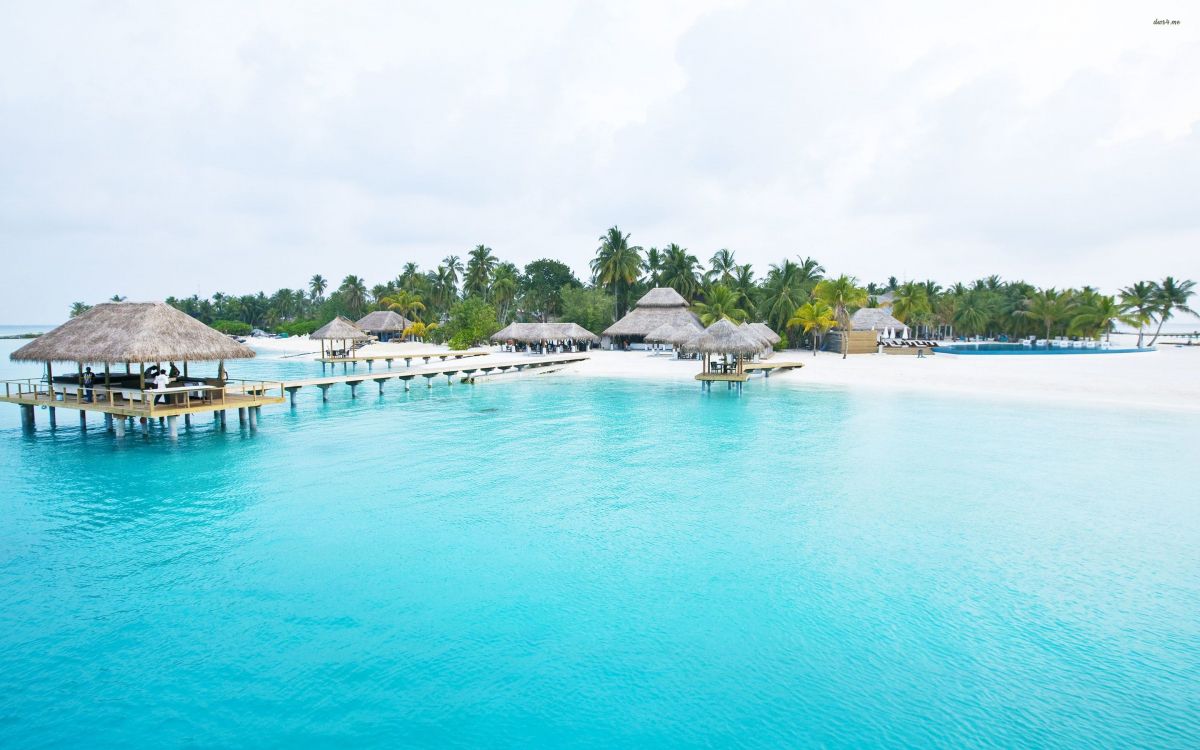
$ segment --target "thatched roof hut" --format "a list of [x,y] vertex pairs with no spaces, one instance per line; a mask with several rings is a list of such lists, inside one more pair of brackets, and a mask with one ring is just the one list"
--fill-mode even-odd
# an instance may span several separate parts
[[887,329],[898,331],[907,328],[906,324],[900,321],[884,310],[879,308],[862,308],[853,313],[850,319],[850,326],[852,330],[870,330],[883,331]]
[[411,323],[408,319],[393,311],[385,310],[371,312],[357,321],[355,325],[363,331],[375,334],[401,334]]
[[140,303],[122,302],[99,304],[16,350],[9,357],[15,361],[98,363],[153,363],[169,361],[211,361],[254,358],[255,351],[171,306],[160,302]]
[[764,323],[760,322],[748,323],[748,327],[757,333],[763,340],[767,342],[768,346],[773,346],[781,341],[781,337],[777,333]]
[[682,324],[666,323],[653,330],[645,336],[645,340],[656,343],[665,343],[678,346],[695,336],[703,332],[703,328],[699,323],[691,324]]
[[520,323],[514,322],[489,337],[493,341],[517,341],[527,343],[533,343],[547,341],[562,341],[569,340],[598,342],[600,337],[575,323]]
[[764,343],[751,332],[734,324],[724,317],[711,325],[699,336],[687,345],[693,350],[705,354],[730,354],[744,356],[754,355],[762,351]]
[[347,318],[339,315],[327,324],[310,334],[309,338],[313,340],[365,341],[372,337]]
[[659,287],[651,290],[640,299],[632,310],[602,333],[606,336],[643,338],[655,329],[665,324],[680,326],[687,325],[700,326],[698,317],[689,309],[687,301],[677,292],[671,288]]

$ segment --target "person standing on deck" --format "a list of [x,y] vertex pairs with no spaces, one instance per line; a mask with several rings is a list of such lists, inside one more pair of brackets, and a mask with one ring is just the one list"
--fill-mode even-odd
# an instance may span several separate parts
[[84,370],[82,380],[82,384],[84,387],[84,403],[93,403],[93,394],[94,374],[91,368],[89,367]]
[[[156,390],[162,391],[166,389],[170,381],[169,375],[164,371],[160,369],[153,380]],[[166,403],[165,395],[160,395],[155,397],[154,403]]]

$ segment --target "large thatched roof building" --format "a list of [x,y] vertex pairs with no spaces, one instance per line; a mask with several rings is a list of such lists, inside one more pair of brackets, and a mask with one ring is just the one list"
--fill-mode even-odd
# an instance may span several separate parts
[[411,324],[405,317],[393,311],[386,310],[384,311],[374,311],[367,314],[356,322],[357,327],[363,331],[375,336],[381,341],[387,341],[402,334]]
[[700,327],[699,318],[689,309],[687,301],[677,292],[671,288],[659,287],[651,290],[640,299],[632,310],[603,332],[604,336],[617,337],[637,342],[643,341],[646,335],[665,324],[670,324],[677,327],[688,325]]
[[253,358],[256,354],[252,349],[204,324],[176,308],[161,302],[140,303],[122,302],[99,304],[16,350],[9,356],[16,361],[94,363],[154,363],[170,361],[214,361]]

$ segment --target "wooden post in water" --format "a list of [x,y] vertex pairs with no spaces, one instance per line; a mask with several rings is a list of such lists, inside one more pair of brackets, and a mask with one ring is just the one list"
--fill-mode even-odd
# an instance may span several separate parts
[[244,425],[246,422],[246,407],[239,407],[238,410],[239,421],[239,425]]
[[124,438],[125,434],[125,417],[120,417],[113,420],[112,424],[116,437],[120,438]]
[[173,440],[178,438],[178,417],[174,415],[167,417],[168,435]]
[[257,426],[257,407],[249,407],[248,410],[249,426],[251,430],[256,430]]

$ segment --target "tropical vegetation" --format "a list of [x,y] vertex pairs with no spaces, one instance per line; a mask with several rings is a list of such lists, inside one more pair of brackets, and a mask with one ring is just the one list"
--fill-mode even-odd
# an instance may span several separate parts
[[[677,243],[663,243],[645,250],[632,242],[631,235],[614,225],[600,235],[587,276],[580,279],[566,262],[543,257],[518,268],[484,243],[446,257],[431,270],[405,261],[392,279],[372,284],[352,273],[335,283],[319,273],[310,276],[305,287],[233,296],[219,291],[208,297],[168,297],[167,302],[209,324],[234,333],[256,328],[291,334],[309,333],[339,314],[355,320],[371,310],[395,310],[413,323],[406,337],[471,346],[513,320],[574,322],[599,333],[621,316],[650,288],[666,285],[682,295],[706,324],[722,318],[763,321],[792,345],[818,348],[829,329],[847,327],[854,312],[861,307],[885,307],[919,337],[977,336],[999,338],[1073,336],[1093,339],[1110,334],[1119,325],[1138,330],[1137,347],[1157,342],[1167,321],[1196,314],[1190,305],[1196,283],[1168,276],[1160,281],[1138,281],[1109,296],[1087,285],[1076,289],[1043,288],[994,276],[944,286],[933,280],[901,280],[893,276],[882,283],[862,283],[850,275],[831,276],[816,258],[795,254],[770,264],[761,276],[728,247],[715,250],[703,264],[699,254]],[[69,310],[72,317],[86,311],[91,305],[76,301]]]

